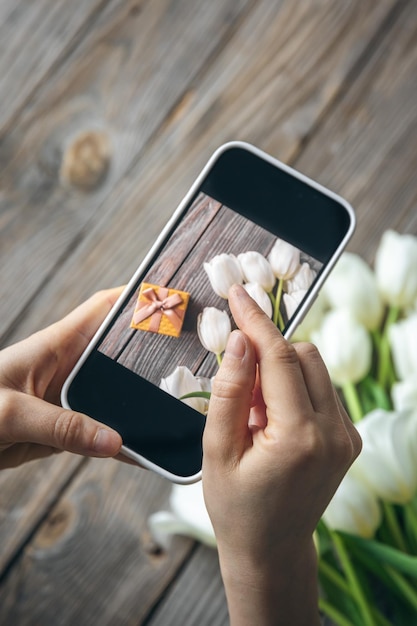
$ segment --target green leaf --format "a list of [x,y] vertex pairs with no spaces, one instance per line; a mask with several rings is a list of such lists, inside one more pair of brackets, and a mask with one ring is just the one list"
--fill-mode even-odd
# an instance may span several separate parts
[[392,547],[380,543],[373,540],[364,539],[360,537],[340,532],[340,533],[349,544],[353,544],[357,546],[363,551],[377,560],[393,567],[404,574],[417,578],[417,557],[406,554]]
[[203,391],[195,391],[197,392],[192,392],[184,395],[179,398],[181,400],[191,398],[204,398],[208,400],[209,400],[211,396],[211,392]]

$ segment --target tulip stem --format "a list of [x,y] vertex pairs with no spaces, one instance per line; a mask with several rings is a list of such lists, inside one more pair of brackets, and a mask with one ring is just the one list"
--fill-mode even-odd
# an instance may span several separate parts
[[386,502],[387,501],[382,501],[382,505],[384,512],[385,517],[389,531],[395,547],[405,553],[408,552],[406,544],[396,515],[393,506]]
[[330,530],[330,533],[334,547],[351,589],[352,596],[356,601],[358,608],[362,614],[363,622],[363,626],[374,626],[374,621],[368,603],[360,585],[351,561],[345,548],[344,541],[338,532]]
[[417,554],[417,516],[413,506],[412,501],[404,505],[404,510],[406,526],[408,533],[409,542],[411,546],[414,553]]
[[216,354],[216,359],[219,367],[221,366],[222,360],[222,355],[220,354]]
[[388,311],[380,341],[379,352],[379,357],[378,380],[381,386],[385,389],[388,385],[392,376],[392,364],[391,359],[389,339],[388,335],[390,326],[397,320],[399,313],[399,307],[391,306]]
[[321,612],[325,615],[333,622],[339,626],[354,626],[353,622],[346,618],[341,612],[328,602],[322,598],[319,598],[319,608]]
[[356,423],[360,421],[363,416],[363,412],[359,397],[357,390],[355,386],[352,382],[346,382],[342,387],[343,394],[345,399],[348,411],[353,422]]
[[275,325],[282,330],[280,327],[280,316],[282,323],[282,318],[280,314],[280,305],[282,296],[284,279],[279,278],[276,292],[274,308],[273,319]]
[[409,604],[413,609],[417,611],[417,596],[415,590],[403,576],[391,566],[383,565],[385,570],[400,591],[402,593],[403,597],[407,599]]

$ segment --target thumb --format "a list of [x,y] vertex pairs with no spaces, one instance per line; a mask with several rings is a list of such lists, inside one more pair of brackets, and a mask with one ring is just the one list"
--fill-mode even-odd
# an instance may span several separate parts
[[239,461],[250,440],[250,432],[248,428],[248,424],[253,388],[255,383],[256,369],[255,352],[250,341],[246,335],[239,330],[235,330],[230,335],[219,371],[214,378],[203,442],[205,460],[212,458],[219,460],[224,463]]
[[117,432],[83,414],[51,404],[41,399],[18,392],[14,392],[13,397],[11,419],[6,419],[1,429],[0,436],[0,440],[18,443],[28,442],[39,444],[87,456],[108,457],[117,455],[122,445],[122,439]]

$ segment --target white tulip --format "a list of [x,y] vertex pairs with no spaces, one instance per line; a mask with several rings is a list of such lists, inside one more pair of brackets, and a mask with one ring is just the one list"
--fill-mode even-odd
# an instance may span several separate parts
[[320,292],[309,310],[301,323],[296,329],[292,338],[295,341],[310,341],[313,332],[319,328],[323,320],[327,306],[327,302],[326,301]]
[[365,261],[357,255],[347,252],[342,255],[323,287],[323,294],[332,308],[345,308],[351,311],[355,318],[368,329],[373,330],[379,326],[383,315],[384,307],[378,289],[375,275]]
[[212,352],[218,356],[224,352],[231,330],[231,322],[229,316],[226,311],[222,311],[214,307],[207,307],[199,314],[197,322],[197,330],[199,338],[202,344],[208,351]]
[[354,464],[356,475],[373,490],[376,496],[388,502],[399,504],[405,504],[413,498],[417,490],[417,412],[388,412],[381,409],[376,409],[362,419],[357,425],[363,443],[362,452]]
[[276,280],[270,264],[264,256],[258,252],[254,251],[249,251],[238,255],[238,260],[241,266],[244,278],[247,283],[258,283],[266,292],[270,292],[274,287]]
[[257,283],[251,282],[244,284],[244,288],[250,296],[266,314],[270,318],[272,318],[273,310],[272,303],[268,295],[261,285]]
[[417,372],[415,374],[405,379],[405,380],[394,383],[391,389],[391,395],[394,408],[396,411],[417,410]]
[[375,263],[375,272],[379,290],[385,302],[392,306],[403,308],[412,306],[417,296],[417,238],[411,235],[401,235],[389,229],[383,235],[376,254]]
[[169,540],[172,535],[179,535],[191,537],[211,547],[217,546],[213,528],[205,506],[201,481],[190,485],[172,485],[170,497],[170,511],[162,511],[152,514],[148,520],[148,525],[153,538],[157,544],[166,549],[169,547]]
[[323,515],[323,519],[330,529],[341,531],[365,538],[372,538],[381,523],[381,508],[377,499],[370,489],[355,476],[351,469],[345,476],[328,506]]
[[295,291],[299,291],[302,290],[307,291],[312,284],[316,276],[316,272],[310,267],[309,263],[303,262],[295,274],[291,279],[286,282],[286,291],[290,294]]
[[394,364],[397,375],[402,381],[411,375],[417,373],[417,314],[414,314],[409,317],[398,322],[390,326],[388,335]]
[[212,287],[216,294],[223,298],[227,299],[230,287],[234,284],[242,284],[243,280],[243,273],[239,261],[235,255],[223,253],[214,257],[209,262],[202,264],[208,276]]
[[289,320],[293,315],[306,294],[306,290],[297,290],[299,291],[294,291],[290,294],[285,292],[283,295],[284,304],[288,318]]
[[278,238],[275,242],[268,256],[268,260],[272,268],[274,274],[278,279],[288,280],[293,277],[299,268],[300,264],[300,252],[297,248],[285,241]]
[[[173,372],[167,378],[162,378],[159,387],[166,392],[178,399],[185,395],[195,392],[210,391],[210,379],[195,377],[187,367],[183,366],[177,366]],[[204,414],[206,413],[208,406],[208,400],[204,398],[196,398],[185,398],[182,401],[196,410]]]
[[371,365],[372,351],[372,344],[370,336],[364,327],[353,317],[349,311],[341,309],[336,309],[327,313],[320,328],[312,333],[311,340],[318,348],[328,369],[332,380],[337,386],[342,386],[348,383],[355,383],[364,378],[369,371]]

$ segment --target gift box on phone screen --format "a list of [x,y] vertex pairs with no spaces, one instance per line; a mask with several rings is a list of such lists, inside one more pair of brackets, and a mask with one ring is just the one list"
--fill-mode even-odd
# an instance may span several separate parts
[[190,296],[189,293],[166,287],[155,285],[148,283],[142,283],[131,322],[131,328],[137,329],[174,337],[179,337],[181,332],[186,311]]

